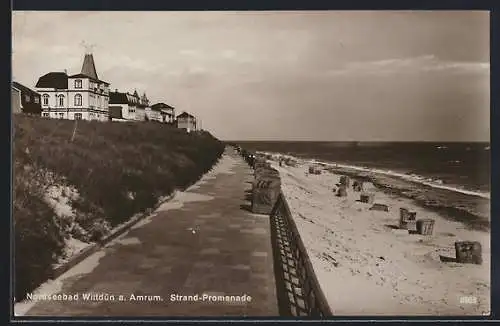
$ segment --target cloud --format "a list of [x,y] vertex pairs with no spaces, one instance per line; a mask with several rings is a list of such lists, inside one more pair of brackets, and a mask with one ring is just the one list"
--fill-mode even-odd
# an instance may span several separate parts
[[179,51],[179,54],[185,56],[196,57],[201,56],[201,54],[199,50],[187,49],[183,49]]
[[222,57],[226,59],[231,59],[237,56],[237,52],[233,50],[227,49],[222,52]]
[[399,58],[371,61],[347,63],[343,68],[330,70],[326,73],[331,76],[342,75],[382,75],[408,72],[412,73],[416,72],[435,71],[466,72],[465,73],[475,72],[484,73],[489,72],[490,64],[487,62],[469,62],[447,61],[442,61],[432,54],[408,58]]

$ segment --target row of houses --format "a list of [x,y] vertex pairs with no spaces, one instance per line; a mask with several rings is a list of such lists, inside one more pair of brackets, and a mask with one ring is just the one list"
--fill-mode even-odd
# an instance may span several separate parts
[[175,125],[188,131],[198,130],[196,118],[185,111],[176,116],[175,108],[162,102],[151,104],[146,94],[139,95],[137,91],[131,92],[121,92],[117,89],[110,91],[110,83],[102,80],[98,77],[92,53],[85,53],[81,71],[77,74],[69,75],[65,72],[50,72],[40,77],[37,82],[34,90],[17,82],[12,82],[12,113],[23,113],[39,115],[46,118],[78,120],[117,121],[152,121]]

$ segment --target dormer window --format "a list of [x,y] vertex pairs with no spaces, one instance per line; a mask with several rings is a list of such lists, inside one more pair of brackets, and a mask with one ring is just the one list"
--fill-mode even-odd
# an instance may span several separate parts
[[78,79],[74,81],[75,85],[75,88],[80,89],[82,88],[82,80]]

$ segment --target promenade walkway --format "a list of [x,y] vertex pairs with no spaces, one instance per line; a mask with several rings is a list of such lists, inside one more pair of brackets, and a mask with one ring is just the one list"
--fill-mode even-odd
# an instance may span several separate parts
[[[57,281],[61,285],[57,293],[69,295],[78,295],[78,300],[52,301],[38,301],[23,315],[31,316],[178,316],[278,316],[278,309],[275,288],[269,220],[268,216],[252,214],[248,210],[250,203],[245,196],[251,188],[252,170],[232,148],[227,148],[220,162],[195,185],[184,192],[180,192],[170,201],[162,205],[149,217],[142,221],[129,231],[61,276]],[[244,303],[233,302],[183,301],[171,301],[173,293],[183,296],[199,294],[199,296],[246,295],[251,296],[251,301]],[[85,293],[108,294],[107,300],[83,300]]]

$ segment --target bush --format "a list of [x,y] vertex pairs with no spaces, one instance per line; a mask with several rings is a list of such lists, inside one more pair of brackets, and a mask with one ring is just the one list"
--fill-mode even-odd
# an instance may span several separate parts
[[55,218],[56,214],[44,199],[44,190],[43,186],[47,181],[40,171],[28,166],[24,167],[17,165],[15,169],[13,192],[13,213],[14,217],[15,251],[14,255],[15,263],[15,297],[21,299],[31,290],[50,277],[52,270],[52,265],[57,262],[57,258],[61,255],[64,245],[64,235]]
[[[45,169],[65,179],[67,183],[77,188],[80,195],[72,206],[80,212],[76,218],[82,227],[89,232],[86,236],[96,240],[107,227],[112,227],[125,221],[135,214],[153,207],[161,197],[170,194],[175,188],[184,188],[195,182],[216,163],[224,149],[224,144],[206,132],[188,134],[171,126],[160,124],[133,122],[135,123],[60,120],[16,115],[14,119],[14,158],[18,166],[36,166],[38,171]],[[18,290],[16,285],[16,297],[45,278],[61,249],[63,233],[54,222],[54,212],[43,200],[43,189],[31,193],[25,188],[32,181],[21,173],[15,172],[16,176],[14,186],[18,195],[26,198],[21,205],[15,205],[14,216],[16,227],[16,276],[31,280]],[[35,265],[44,271],[36,275],[32,272]],[[43,228],[45,232],[37,234],[33,232]],[[42,250],[45,254],[31,254]]]

